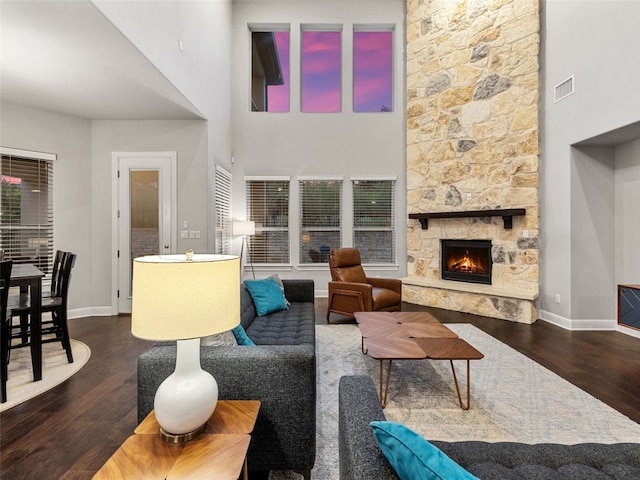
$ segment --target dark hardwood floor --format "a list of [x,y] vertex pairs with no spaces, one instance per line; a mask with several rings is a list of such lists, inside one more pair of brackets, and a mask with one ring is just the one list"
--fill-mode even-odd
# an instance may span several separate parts
[[[71,336],[89,345],[93,353],[87,365],[77,374],[59,386],[42,395],[0,414],[0,477],[4,479],[89,479],[133,431],[136,425],[136,359],[151,343],[135,339],[130,332],[130,317],[91,317],[70,321]],[[427,310],[446,323],[471,323],[546,367],[636,421],[640,423],[640,340],[617,332],[570,332],[540,321],[532,326],[407,304],[402,307],[406,311]],[[325,325],[326,299],[319,297],[316,301],[316,322]],[[354,320],[332,316],[332,323],[346,323]]]

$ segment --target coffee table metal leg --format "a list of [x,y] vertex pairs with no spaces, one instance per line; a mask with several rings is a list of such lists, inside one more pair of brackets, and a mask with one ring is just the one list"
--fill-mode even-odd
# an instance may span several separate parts
[[[379,398],[382,408],[385,408],[387,403],[387,399],[390,380],[391,369],[392,365],[392,360],[388,360],[387,377],[385,382],[383,382],[383,376],[384,378],[383,371],[384,371],[383,360],[380,360],[380,369],[379,392]],[[383,393],[383,383],[385,383],[384,392],[384,396]]]
[[454,381],[458,398],[459,404],[461,409],[465,410],[469,410],[470,406],[470,360],[467,359],[467,399],[466,406],[463,404],[458,383],[454,365],[453,360],[450,360]]

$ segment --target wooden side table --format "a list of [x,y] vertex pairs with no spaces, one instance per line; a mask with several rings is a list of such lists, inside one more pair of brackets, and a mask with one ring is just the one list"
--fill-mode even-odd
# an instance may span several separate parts
[[129,437],[96,474],[93,478],[99,480],[132,479],[156,479],[177,480],[214,478],[222,480],[236,480],[242,475],[245,480],[248,478],[246,456],[250,440],[250,436],[256,421],[260,405],[260,401],[246,400],[220,400],[203,433],[195,439],[182,444],[171,444],[163,441],[159,433],[159,427],[153,410],[135,430],[133,435]]

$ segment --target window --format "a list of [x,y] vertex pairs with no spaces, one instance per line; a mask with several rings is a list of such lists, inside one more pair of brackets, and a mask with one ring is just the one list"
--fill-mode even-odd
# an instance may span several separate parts
[[217,166],[215,172],[215,208],[216,216],[215,239],[215,253],[220,254],[230,254],[231,250],[231,215],[230,211],[231,203],[231,183],[232,177],[230,173],[220,167]]
[[283,31],[252,31],[251,36],[252,40],[251,79],[251,105],[252,111],[271,112],[289,112],[289,31]]
[[302,111],[307,113],[318,112],[341,112],[341,31],[320,31],[302,30]]
[[354,112],[392,112],[392,31],[354,31],[353,42],[353,97],[354,101],[353,108]]
[[289,179],[279,178],[275,179],[255,178],[246,178],[247,219],[255,222],[255,235],[249,237],[249,253],[252,264],[290,264],[289,227]]
[[395,263],[394,206],[394,200],[395,180],[352,180],[353,188],[353,245],[359,249],[363,263]]
[[299,184],[300,192],[300,263],[328,263],[329,250],[342,246],[341,231],[341,218],[342,180],[300,180]]
[[53,164],[56,155],[3,148],[0,163],[0,247],[4,250],[5,256],[17,263],[32,263],[46,273],[50,273],[53,260]]

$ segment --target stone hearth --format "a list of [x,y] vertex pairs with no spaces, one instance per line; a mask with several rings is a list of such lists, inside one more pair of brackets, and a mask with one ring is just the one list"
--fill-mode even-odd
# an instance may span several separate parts
[[[409,302],[526,323],[535,322],[539,279],[538,208],[538,77],[539,21],[537,1],[515,0],[464,0],[457,2],[434,2],[427,0],[409,0],[407,9],[407,210],[411,214],[434,212],[467,211],[524,208],[527,215],[514,217],[509,229],[500,218],[490,217],[428,219],[428,229],[422,229],[418,220],[409,220],[407,237],[408,277],[403,279],[403,299]],[[492,285],[477,285],[441,280],[440,241],[444,239],[492,240]]]

